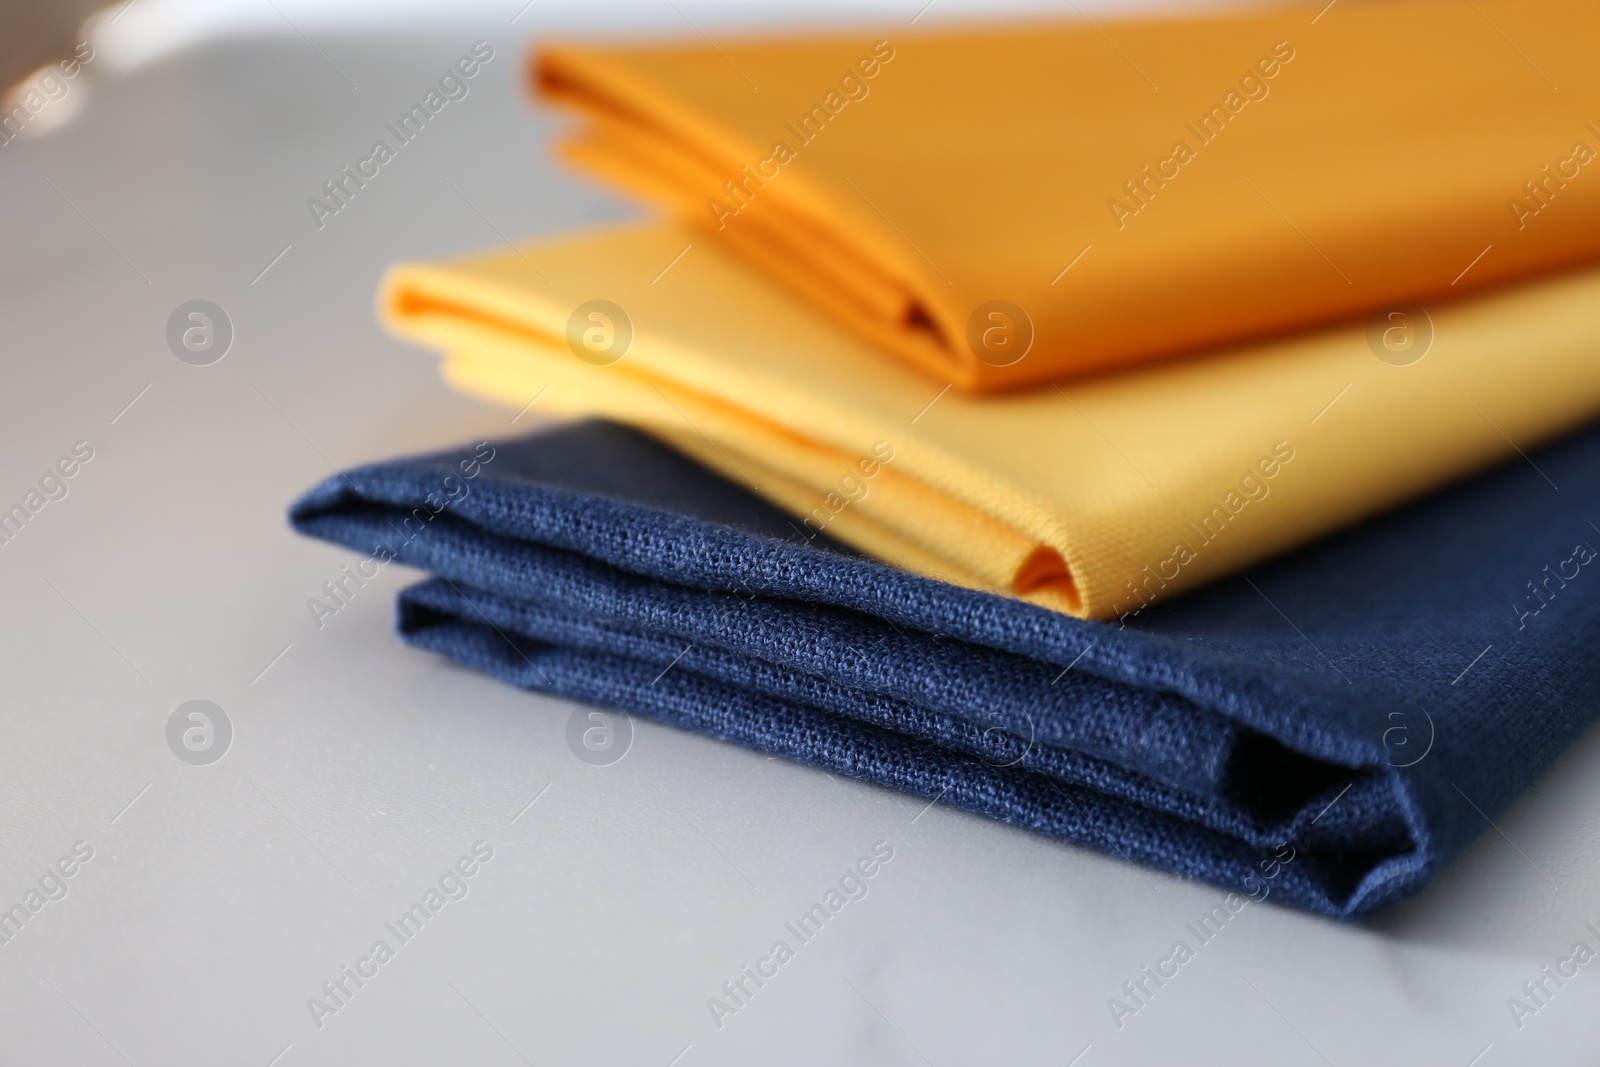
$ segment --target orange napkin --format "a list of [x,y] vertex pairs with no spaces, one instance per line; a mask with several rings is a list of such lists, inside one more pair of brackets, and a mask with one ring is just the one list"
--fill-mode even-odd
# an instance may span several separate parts
[[960,389],[984,392],[1018,387],[1373,311],[1386,302],[1432,300],[1600,256],[1600,7],[1591,0],[1465,0],[1380,3],[1318,2],[1253,13],[1142,20],[1106,18],[932,33],[907,28],[819,37],[638,46],[578,45],[549,48],[538,57],[534,80],[544,98],[579,111],[585,121],[564,147],[570,160],[687,220],[702,240],[737,255],[883,350]]

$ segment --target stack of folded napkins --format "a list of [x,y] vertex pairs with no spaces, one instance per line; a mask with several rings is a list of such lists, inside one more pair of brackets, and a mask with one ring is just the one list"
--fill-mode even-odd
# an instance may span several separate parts
[[662,220],[391,271],[379,301],[394,332],[441,351],[450,384],[511,406],[566,414],[568,424],[531,437],[365,467],[326,481],[293,507],[297,529],[434,574],[399,598],[403,638],[514,683],[694,729],[1241,890],[1338,917],[1359,917],[1419,889],[1520,793],[1600,712],[1600,430],[1600,245],[1600,124],[1599,10],[1579,0],[1479,0],[1283,10],[1214,17],[706,44],[550,47],[532,66],[537,91],[584,118],[564,150],[575,164],[664,209]]

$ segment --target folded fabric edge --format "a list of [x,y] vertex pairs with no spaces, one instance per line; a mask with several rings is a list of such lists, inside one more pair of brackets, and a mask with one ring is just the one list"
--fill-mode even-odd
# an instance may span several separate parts
[[[805,182],[803,174],[762,188],[761,208],[732,226],[698,203],[704,191],[751,181],[747,161],[762,158],[762,151],[741,142],[637,80],[602,54],[577,46],[545,46],[529,56],[530,88],[546,102],[573,110],[590,125],[561,145],[569,162],[645,202],[664,206],[699,232],[714,234],[871,343],[932,376],[950,380],[963,391],[984,392],[1037,383],[999,376],[964,347],[963,325],[939,297],[938,287],[889,238],[870,214],[856,211],[841,225],[840,206]],[[641,168],[641,157],[655,165]]]
[[[1290,521],[1267,547],[1214,573],[1201,573],[1225,564],[1215,553],[1150,591],[1154,578],[1126,573],[1105,552],[1106,529],[1092,543],[1067,531],[1068,519],[1004,478],[981,471],[909,428],[802,391],[789,389],[766,405],[778,413],[770,427],[758,417],[762,404],[751,399],[774,392],[774,382],[657,337],[636,338],[639,357],[601,368],[570,358],[562,339],[564,305],[499,274],[521,260],[512,253],[451,266],[402,265],[386,276],[382,307],[387,325],[398,335],[444,352],[444,377],[459,389],[520,409],[553,384],[543,404],[576,416],[601,415],[649,429],[668,439],[703,441],[698,458],[729,475],[741,442],[760,442],[746,454],[752,462],[795,462],[797,439],[829,457],[831,474],[847,470],[873,440],[895,439],[898,457],[886,486],[908,476],[934,492],[923,498],[947,501],[941,524],[903,527],[909,515],[872,498],[850,506],[876,522],[841,525],[840,536],[867,553],[922,569],[914,558],[873,537],[881,530],[897,531],[901,540],[945,537],[945,545],[924,545],[945,564],[922,572],[937,577],[979,576],[975,588],[998,589],[1079,617],[1111,618],[1297,545],[1499,461],[1514,445],[1547,441],[1591,412],[1595,385],[1581,382],[1559,397],[1513,399],[1514,421],[1489,420],[1468,394],[1441,379],[1432,385],[1473,421],[1472,430],[1447,427],[1463,446],[1398,476],[1382,451],[1358,453],[1361,469],[1385,472],[1370,482],[1383,489],[1313,522]],[[1490,348],[1510,341],[1521,320],[1555,323],[1548,363],[1553,368],[1580,358],[1590,324],[1580,309],[1600,277],[1589,271],[1462,303],[1440,318],[1469,349],[1480,378],[1493,382]],[[1289,353],[1273,348],[1219,356],[1255,373],[1298,353],[1345,359],[1364,346],[1360,332],[1345,330],[1306,338]],[[832,491],[831,479],[791,464],[782,475],[813,490],[811,510]],[[1401,391],[1386,398],[1385,425],[1393,436],[1415,427]],[[1173,372],[1186,380],[1215,366],[1196,363]],[[998,523],[1005,540],[975,535],[986,523]],[[1163,558],[1153,543],[1136,554],[1151,560]],[[601,241],[633,241],[623,227]],[[788,501],[799,521],[810,511]],[[1179,520],[1167,531],[1184,537]]]
[[[561,145],[570,164],[641,201],[662,207],[699,233],[712,237],[880,350],[960,390],[981,395],[1023,390],[1052,380],[1116,371],[1141,364],[1201,357],[1217,348],[1253,344],[1353,322],[1379,304],[1420,299],[1437,301],[1528,282],[1592,263],[1592,254],[1557,255],[1505,274],[1445,278],[1375,296],[1369,305],[1345,306],[1169,342],[1156,349],[1095,357],[1090,353],[1048,374],[1033,364],[997,364],[971,348],[967,311],[993,293],[977,291],[947,262],[957,281],[907,247],[907,239],[858,187],[853,194],[784,170],[785,181],[763,184],[750,165],[772,154],[673,98],[670,85],[652,84],[630,73],[617,46],[572,42],[536,49],[528,55],[528,87],[541,100],[579,115],[585,124]],[[1180,29],[1185,21],[1260,23],[1272,14],[1220,10],[1159,19]],[[737,226],[722,220],[736,204]],[[706,193],[730,198],[721,208]]]
[[[520,408],[538,394],[545,407],[575,418],[604,416],[645,429],[696,456],[735,481],[747,481],[730,452],[748,466],[766,465],[780,475],[772,484],[800,523],[825,506],[830,529],[845,542],[881,559],[902,559],[920,572],[989,591],[997,589],[1078,617],[1112,614],[1110,599],[1098,604],[1084,596],[1083,565],[1067,532],[1043,503],[1006,479],[981,471],[912,432],[892,433],[873,419],[792,397],[793,419],[813,428],[807,438],[757,420],[686,383],[696,373],[685,368],[674,378],[615,364],[602,385],[567,363],[562,311],[519,293],[463,284],[448,268],[402,263],[385,272],[378,298],[379,317],[393,333],[444,354],[440,373],[453,387],[499,404]],[[870,499],[851,503],[857,514],[833,526],[845,508],[829,506],[830,483],[867,455],[853,442],[884,442],[894,438],[895,463],[879,477],[918,496],[920,513],[940,515],[941,524],[917,523],[919,534],[945,537],[944,551],[905,551],[907,512]],[[697,369],[703,380],[731,382],[730,391],[754,394],[764,383],[662,340],[635,341],[660,347],[665,365]],[[801,459],[804,451],[825,457],[826,481]],[[733,427],[713,440],[705,431],[725,423]],[[784,447],[760,447],[782,436]],[[520,350],[506,351],[508,339]]]
[[[1205,658],[1186,662],[1182,670],[1161,661],[1171,642],[1159,636],[1078,621],[1007,598],[904,573],[871,559],[855,557],[847,565],[856,575],[848,581],[820,581],[804,559],[817,549],[715,526],[668,511],[551,488],[523,485],[519,491],[544,506],[486,504],[481,490],[455,506],[447,524],[463,521],[502,536],[545,545],[648,579],[702,589],[828,604],[903,628],[1018,655],[1135,688],[1169,693],[1268,737],[1285,748],[1347,768],[1387,765],[1386,750],[1373,738],[1306,728],[1306,714],[1324,698],[1349,692],[1349,681],[1305,675],[1288,686],[1269,681],[1243,688],[1236,677],[1210,674]],[[411,530],[424,528],[437,512],[421,503],[438,489],[385,463],[335,475],[302,496],[291,508],[290,525],[299,532],[363,551],[374,550],[373,531],[387,541],[396,528],[387,522],[366,532],[353,529],[351,516],[397,509],[408,559],[428,570],[445,566]],[[738,546],[762,561],[737,573],[728,570],[729,553]],[[601,528],[659,531],[649,539],[595,537]],[[940,588],[948,610],[929,616],[928,586]],[[643,544],[671,546],[671,555],[651,557]],[[572,517],[585,514],[583,537],[573,531]],[[1364,699],[1386,706],[1383,693],[1372,690]],[[1224,657],[1217,664],[1230,671],[1235,664]],[[400,550],[387,548],[389,558],[399,558]]]
[[[1333,918],[1355,921],[1417,892],[1438,865],[1425,859],[1432,850],[1427,829],[1392,769],[1376,769],[1366,778],[1296,761],[1281,773],[1318,776],[1325,784],[1295,813],[1242,838],[1185,815],[1188,803],[1152,806],[1097,787],[1111,767],[1076,780],[993,758],[995,754],[945,745],[918,733],[733,686],[666,658],[654,662],[572,646],[565,638],[527,636],[506,620],[485,615],[480,591],[440,590],[431,579],[402,591],[396,605],[396,628],[404,641],[522,688],[622,711],[843,774],[1143,864],[1252,895],[1270,892],[1263,871],[1295,871],[1294,877],[1271,883],[1284,902]],[[1382,851],[1316,841],[1317,820],[1340,801],[1366,808],[1387,804],[1408,837],[1405,844]],[[1256,776],[1282,756],[1262,749],[1263,760],[1243,773]],[[1300,862],[1282,862],[1285,848]],[[458,597],[466,606],[447,606]]]
[[[1337,825],[1337,817],[1318,826],[1333,789],[1329,783],[1338,778],[1351,786],[1364,779],[1360,794],[1375,794],[1392,817],[1404,822],[1411,846],[1383,856],[1360,854],[1338,847],[1332,866],[1344,871],[1342,887],[1326,906],[1301,903],[1324,913],[1351,917],[1399,897],[1421,883],[1437,861],[1418,851],[1432,848],[1407,781],[1378,757],[1353,761],[1354,765],[1327,762],[1325,756],[1303,756],[1287,744],[1252,729],[1244,734],[1229,763],[1234,780],[1254,784],[1254,791],[1236,799],[1270,820],[1290,827],[1285,836],[1332,833]],[[292,523],[303,532],[362,550],[371,548],[331,518],[358,499],[349,482],[332,478],[296,504]],[[403,551],[392,558],[433,570],[438,560],[408,559]],[[1188,874],[1194,873],[1156,855],[1150,862]],[[606,703],[582,689],[560,692],[576,698]],[[653,716],[651,704],[613,705]],[[1076,839],[1099,846],[1094,835],[1080,834]],[[970,809],[993,815],[989,807],[966,805]],[[365,471],[353,471],[351,477],[364,482]],[[1029,827],[1053,832],[1035,820]],[[1286,790],[1289,796],[1271,796],[1274,789]],[[862,560],[864,566],[881,566]]]

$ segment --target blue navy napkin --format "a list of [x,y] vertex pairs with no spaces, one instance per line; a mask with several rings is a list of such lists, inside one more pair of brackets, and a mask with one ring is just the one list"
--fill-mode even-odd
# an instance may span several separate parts
[[445,454],[378,463],[327,479],[292,506],[294,528],[361,552],[360,574],[393,559],[434,576],[400,594],[397,625],[404,640],[516,685],[624,711],[864,779],[1229,888],[1335,917],[1360,917],[1418,890],[1528,786],[1600,711],[1600,528],[1600,431],[1593,430],[1274,562],[1116,623],[1080,621],[1016,600],[903,573],[814,535],[765,503],[634,430],[592,421]]

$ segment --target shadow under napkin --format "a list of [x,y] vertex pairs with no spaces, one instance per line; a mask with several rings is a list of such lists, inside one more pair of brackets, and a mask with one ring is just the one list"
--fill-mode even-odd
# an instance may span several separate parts
[[397,622],[404,639],[521,686],[616,708],[927,797],[1236,890],[1337,917],[1359,917],[1417,890],[1551,763],[1600,710],[1600,571],[1592,503],[1600,498],[1600,431],[1595,430],[1233,579],[1114,624],[1081,621],[1018,601],[900,572],[825,542],[759,499],[632,430],[593,421],[475,449],[372,465],[326,480],[291,508],[299,531],[434,574],[401,594]]

